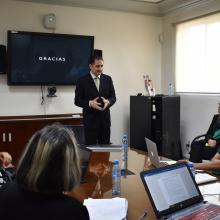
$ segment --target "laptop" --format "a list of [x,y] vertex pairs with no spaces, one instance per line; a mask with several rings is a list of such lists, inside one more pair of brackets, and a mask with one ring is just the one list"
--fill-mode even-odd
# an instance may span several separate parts
[[160,158],[159,157],[157,148],[156,143],[145,137],[146,146],[147,146],[148,155],[150,159],[152,165],[156,167],[156,168],[165,166],[169,165],[168,162],[160,161]]
[[86,147],[78,145],[78,151],[80,158],[81,174],[81,181],[79,182],[84,183],[86,182],[86,176],[88,169],[92,153],[92,151],[91,150],[86,148]]
[[78,144],[79,145],[88,149],[94,152],[120,152],[122,149],[121,145],[106,144],[102,145],[97,144],[95,145],[85,145],[85,141],[84,126],[82,125],[66,125],[66,127],[67,127],[73,131],[75,135],[76,140]]
[[220,219],[220,206],[206,202],[204,201],[200,191],[186,163],[179,163],[171,165],[142,172],[141,171],[140,175],[145,188],[154,210],[157,217],[161,219],[184,220],[196,219],[203,220],[216,219],[214,220]]
[[[169,165],[176,163],[176,161],[173,161],[173,160],[165,162],[166,161],[160,161],[160,160],[157,149],[156,143],[147,138],[145,138],[146,143],[148,152],[149,159],[150,157],[151,164],[157,168]],[[195,181],[196,179],[197,184],[204,184],[217,181],[217,178],[213,176],[212,176],[207,173],[196,172]]]
[[87,148],[93,151],[94,152],[121,152],[122,150],[122,146],[120,145],[106,144],[100,145],[96,144],[98,145],[85,145],[86,147]]

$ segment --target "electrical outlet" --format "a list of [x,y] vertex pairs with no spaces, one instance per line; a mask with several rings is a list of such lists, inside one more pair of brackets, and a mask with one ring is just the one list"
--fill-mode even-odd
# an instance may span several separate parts
[[190,143],[189,139],[186,143],[186,148],[189,153],[190,150]]

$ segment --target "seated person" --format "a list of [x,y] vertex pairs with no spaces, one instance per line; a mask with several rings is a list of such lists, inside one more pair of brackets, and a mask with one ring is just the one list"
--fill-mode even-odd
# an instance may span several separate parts
[[[209,162],[199,163],[192,163],[194,168],[194,169],[198,170],[211,171],[211,174],[218,176],[220,176],[220,147],[219,147],[216,154],[214,156]],[[189,161],[185,160],[180,160],[177,162],[186,162],[186,163]]]
[[202,159],[210,160],[216,154],[218,147],[219,145],[220,147],[220,102],[218,105],[218,112],[219,114],[214,115],[214,116],[211,123],[209,128],[205,136],[205,138],[206,139],[193,142],[191,146],[190,157],[189,161],[200,163],[202,162]]
[[66,195],[67,193],[71,191],[79,184],[81,171],[79,157],[77,149],[77,144],[73,132],[67,128],[59,124],[55,124],[46,127],[35,133],[29,141],[16,169],[16,180],[12,182],[8,182],[4,186],[0,188],[0,213],[4,213],[4,218],[7,219],[44,219],[42,220],[51,219],[55,220],[66,219],[76,219],[85,220],[89,219],[88,210],[79,201]]
[[0,152],[0,187],[1,187],[7,182],[12,181],[15,177],[15,172],[14,167],[12,163],[12,159],[11,155],[7,152]]
[[13,167],[12,163],[12,159],[11,155],[7,152],[0,152],[0,167],[6,168]]
[[219,147],[217,152],[210,162],[204,163],[194,163],[194,168],[197,169],[202,170],[213,171],[213,174],[220,175],[220,147]]

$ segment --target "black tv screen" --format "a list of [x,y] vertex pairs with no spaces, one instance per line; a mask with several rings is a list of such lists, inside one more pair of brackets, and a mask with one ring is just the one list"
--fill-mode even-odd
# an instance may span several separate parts
[[84,75],[89,73],[89,59],[93,52],[94,46],[94,36],[69,35],[65,34],[43,33],[15,31],[8,31],[8,85],[47,85],[51,84],[58,85],[72,85],[76,84],[77,79]]

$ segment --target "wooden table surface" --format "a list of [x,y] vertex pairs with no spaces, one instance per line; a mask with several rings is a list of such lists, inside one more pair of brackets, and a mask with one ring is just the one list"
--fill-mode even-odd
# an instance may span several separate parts
[[[128,156],[128,169],[134,173],[134,175],[129,175],[125,177],[122,176],[121,183],[121,197],[128,199],[128,211],[127,220],[137,220],[144,213],[145,209],[148,213],[146,219],[152,220],[156,219],[154,212],[140,177],[140,172],[144,170],[151,169],[150,163],[146,153],[135,149],[130,149]],[[111,171],[114,159],[121,159],[121,154],[118,152],[114,152],[108,153],[104,152],[100,153],[94,152],[91,159],[87,175],[86,182],[82,184],[73,191],[69,195],[77,198],[82,201],[87,198],[112,198],[111,192],[112,186]]]

